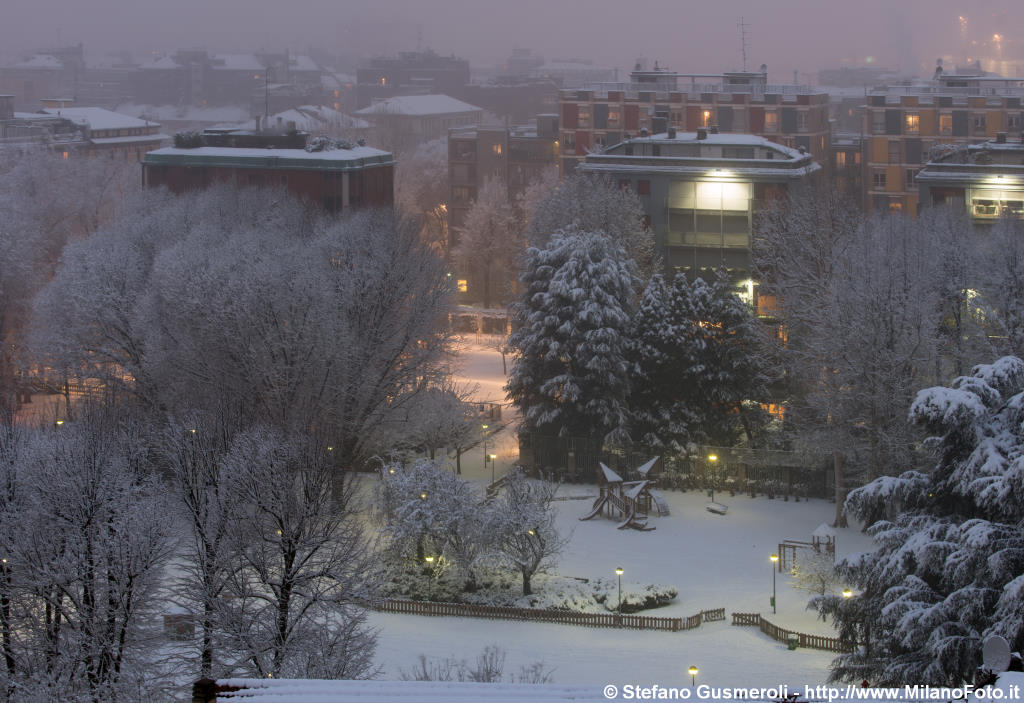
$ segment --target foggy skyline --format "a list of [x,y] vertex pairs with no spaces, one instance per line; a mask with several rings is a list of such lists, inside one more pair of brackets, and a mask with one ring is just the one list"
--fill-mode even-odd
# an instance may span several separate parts
[[[469,59],[475,68],[501,64],[516,47],[527,48],[549,59],[588,58],[603,66],[628,69],[639,56],[679,72],[716,72],[741,68],[740,17],[747,25],[747,69],[767,63],[771,81],[791,82],[795,68],[804,83],[820,68],[871,64],[926,76],[940,55],[962,64],[969,54],[994,57],[993,33],[1000,32],[1003,59],[1024,59],[1024,11],[1013,0],[993,0],[970,3],[941,0],[892,3],[886,0],[864,0],[854,3],[778,0],[772,3],[726,0],[712,4],[638,0],[629,3],[583,2],[564,0],[520,0],[513,4],[487,0],[380,0],[371,4],[309,0],[262,4],[237,0],[180,0],[176,4],[125,0],[42,0],[9,8],[0,30],[3,63],[7,63],[27,52],[82,42],[91,60],[117,50],[131,50],[136,60],[188,46],[218,51],[288,50],[302,53],[315,46],[329,52],[368,57],[423,47]],[[966,33],[959,24],[960,15],[967,19]]]

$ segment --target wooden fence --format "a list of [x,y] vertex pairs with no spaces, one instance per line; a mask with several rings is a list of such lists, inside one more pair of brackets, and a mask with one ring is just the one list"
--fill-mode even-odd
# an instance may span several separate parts
[[798,642],[797,646],[841,653],[853,651],[854,647],[851,643],[845,642],[837,638],[809,634],[792,631],[779,627],[768,621],[756,613],[732,613],[732,624],[739,626],[758,626],[762,632],[777,641],[788,643],[791,635],[796,635]]
[[687,618],[656,617],[641,615],[605,613],[582,613],[560,610],[523,608],[454,603],[445,603],[396,599],[385,599],[371,604],[372,609],[383,612],[436,616],[476,617],[489,619],[549,622],[594,627],[670,631],[674,632],[698,628],[704,622],[725,620],[725,608],[700,612]]

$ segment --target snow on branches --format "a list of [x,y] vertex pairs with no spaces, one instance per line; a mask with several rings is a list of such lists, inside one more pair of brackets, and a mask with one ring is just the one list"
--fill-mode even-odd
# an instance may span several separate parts
[[970,375],[955,379],[949,388],[932,388],[919,392],[910,416],[933,435],[929,443],[940,451],[938,463],[929,473],[908,472],[897,478],[880,478],[851,493],[846,508],[867,524],[879,548],[873,553],[840,563],[840,573],[862,591],[849,601],[827,596],[816,600],[820,612],[834,616],[842,636],[857,642],[861,648],[836,660],[832,678],[850,680],[869,679],[886,686],[910,680],[949,685],[971,680],[985,637],[995,634],[1005,636],[1016,650],[1024,646],[1024,628],[1019,615],[1024,609],[1021,575],[1024,563],[1024,361],[1007,356],[991,364],[975,366]]

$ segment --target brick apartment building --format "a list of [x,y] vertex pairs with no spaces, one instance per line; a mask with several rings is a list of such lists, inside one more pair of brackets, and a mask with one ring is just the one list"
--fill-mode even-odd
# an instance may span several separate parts
[[803,148],[822,164],[829,164],[830,135],[828,94],[806,86],[768,84],[765,66],[760,72],[739,72],[719,74],[680,74],[656,67],[654,70],[633,70],[628,83],[591,84],[580,90],[561,90],[559,96],[561,170],[563,175],[574,168],[591,151],[600,151],[644,130],[651,134],[665,132],[670,126],[684,132],[715,126],[723,133],[746,133],[762,137],[790,148]]
[[174,193],[207,187],[216,183],[227,183],[242,187],[277,186],[315,206],[331,212],[342,212],[354,208],[392,206],[394,201],[393,184],[394,157],[388,152],[364,146],[306,151],[307,134],[299,132],[272,134],[240,130],[207,130],[202,137],[202,145],[191,148],[170,147],[149,152],[143,160],[143,184],[150,187],[166,187]]
[[945,74],[938,71],[933,81],[914,85],[882,87],[868,92],[864,115],[865,153],[864,206],[868,209],[916,213],[920,202],[917,175],[929,160],[932,147],[943,144],[965,146],[993,140],[1002,132],[1011,140],[1019,140],[1022,134],[1024,86],[1024,78],[1011,79],[981,75]]

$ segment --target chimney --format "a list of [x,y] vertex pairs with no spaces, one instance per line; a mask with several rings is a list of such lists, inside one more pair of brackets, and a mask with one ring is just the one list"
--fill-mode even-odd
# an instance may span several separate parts
[[667,139],[676,139],[677,133],[675,126],[669,126],[667,130]]
[[641,128],[639,132],[640,137],[646,137],[648,136],[648,132],[647,128]]
[[719,128],[717,124],[710,126],[710,133],[713,134],[719,134]]
[[697,130],[697,140],[706,140],[707,138],[708,132],[707,128],[699,127]]
[[1003,144],[1007,143],[1007,132],[997,132],[995,142],[998,144]]

